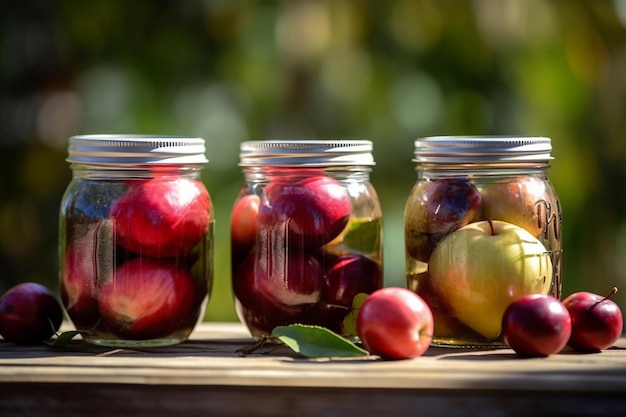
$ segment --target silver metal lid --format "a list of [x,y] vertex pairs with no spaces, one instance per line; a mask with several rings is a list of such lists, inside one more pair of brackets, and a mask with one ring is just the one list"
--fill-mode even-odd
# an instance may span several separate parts
[[266,141],[249,141],[240,143],[240,166],[244,167],[257,166],[300,166],[317,167],[340,166],[371,166],[375,165],[372,153],[373,146],[371,141],[362,140],[268,140]]
[[141,165],[203,164],[207,163],[205,143],[204,139],[195,137],[148,135],[105,134],[101,135],[84,135],[70,137],[69,141],[67,162],[74,163],[96,165],[122,165],[126,166]]
[[495,164],[499,163],[512,164],[546,164],[553,159],[551,155],[552,147],[550,138],[542,137],[495,136],[439,136],[416,139],[415,144],[415,155],[414,162],[426,164],[451,164],[455,165],[470,164]]

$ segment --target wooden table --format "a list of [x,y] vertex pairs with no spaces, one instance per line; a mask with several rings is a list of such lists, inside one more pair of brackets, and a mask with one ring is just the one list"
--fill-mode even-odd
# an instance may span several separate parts
[[622,337],[613,348],[594,354],[581,354],[568,350],[548,358],[520,359],[510,350],[468,350],[431,347],[424,356],[412,360],[383,361],[375,357],[352,359],[306,359],[279,345],[266,345],[254,353],[242,356],[237,351],[254,343],[244,327],[237,323],[203,323],[194,332],[188,342],[172,347],[139,351],[93,347],[79,340],[72,341],[64,350],[54,350],[46,346],[18,346],[0,340],[0,416],[166,416],[310,416],[325,417],[470,415],[475,416],[556,416],[603,415],[626,416],[626,338]]

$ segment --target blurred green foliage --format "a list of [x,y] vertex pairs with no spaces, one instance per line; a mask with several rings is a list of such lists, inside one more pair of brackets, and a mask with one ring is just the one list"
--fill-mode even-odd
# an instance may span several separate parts
[[385,218],[385,285],[404,285],[403,212],[406,197],[415,180],[412,158],[414,138],[427,135],[468,134],[509,134],[549,136],[553,141],[555,160],[549,174],[561,198],[564,212],[564,293],[587,290],[606,294],[614,284],[625,289],[615,299],[626,310],[626,4],[626,0],[570,1],[511,0],[440,1],[434,0],[360,1],[325,1],[295,0],[279,2],[232,0],[79,1],[7,0],[0,7],[0,292],[20,281],[38,281],[57,289],[57,216],[60,199],[71,175],[65,160],[68,136],[81,133],[156,133],[200,136],[206,138],[210,162],[202,175],[216,205],[216,267],[214,291],[206,316],[207,320],[236,320],[230,289],[228,228],[231,204],[243,178],[237,165],[239,142],[251,139],[371,138],[377,163],[371,179],[382,201]]

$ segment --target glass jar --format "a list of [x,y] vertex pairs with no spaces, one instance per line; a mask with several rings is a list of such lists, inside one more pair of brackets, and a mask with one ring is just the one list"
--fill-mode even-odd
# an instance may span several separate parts
[[405,209],[405,236],[407,285],[427,302],[433,311],[435,324],[433,344],[444,346],[504,346],[500,336],[502,315],[510,302],[525,293],[542,293],[561,298],[561,237],[562,215],[558,195],[546,175],[551,162],[551,139],[541,137],[424,137],[415,141],[415,159],[418,178],[408,198]]
[[232,283],[237,313],[241,321],[246,324],[252,335],[258,337],[269,335],[276,326],[298,323],[320,325],[346,336],[350,333],[342,323],[358,293],[368,294],[382,287],[382,212],[376,192],[368,180],[373,164],[372,143],[368,141],[325,140],[321,141],[254,141],[241,143],[240,164],[246,179],[235,200],[231,217]]
[[200,172],[206,163],[204,139],[200,138],[130,135],[88,135],[70,137],[68,151],[73,177],[64,194],[60,209],[59,241],[60,253],[60,288],[62,301],[68,316],[87,342],[98,345],[120,347],[146,347],[172,345],[184,341],[202,318],[207,304],[212,282],[214,212],[210,196],[200,178]]

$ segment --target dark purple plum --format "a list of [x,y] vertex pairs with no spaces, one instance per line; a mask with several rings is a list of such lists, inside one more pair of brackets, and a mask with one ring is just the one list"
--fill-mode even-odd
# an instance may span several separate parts
[[517,354],[523,357],[545,357],[560,352],[566,345],[572,331],[572,323],[570,315],[565,306],[557,299],[549,295],[537,294],[526,294],[513,301],[504,312],[502,320],[502,334],[505,341]]
[[572,332],[568,344],[576,350],[586,352],[595,352],[609,348],[621,337],[623,329],[623,316],[620,307],[609,298],[617,292],[616,286],[606,297],[586,291],[577,292],[570,295],[563,300],[563,304],[569,311],[572,321]]
[[338,257],[327,270],[324,277],[324,286],[321,298],[323,302],[332,305],[337,305],[347,307],[351,307],[354,296],[360,293],[365,293],[369,294],[382,287],[382,277],[380,267],[378,263],[367,257],[356,254],[349,254]]
[[340,334],[344,334],[343,321],[352,306],[354,297],[360,293],[370,294],[382,287],[382,276],[380,264],[365,256],[357,254],[346,254],[338,257],[329,263],[324,276],[324,285],[322,290],[319,315],[320,319],[320,324]]
[[319,303],[323,282],[323,270],[316,257],[304,252],[295,250],[286,255],[282,253],[272,257],[262,256],[253,251],[234,271],[232,279],[233,290],[237,303],[238,315],[248,326],[253,335],[258,336],[270,334],[275,326],[297,323],[307,323],[312,324],[317,318],[311,313]]
[[32,344],[41,342],[53,336],[60,326],[63,318],[62,308],[59,302],[48,288],[40,284],[32,282],[25,282],[10,288],[0,299],[0,334],[5,340],[19,344]]
[[434,248],[447,235],[479,218],[481,211],[481,196],[477,188],[468,180],[452,178],[454,179],[442,179],[418,182],[412,191],[406,205],[405,220],[405,241],[408,255],[419,261],[428,262]]
[[259,209],[259,228],[277,229],[282,227],[286,230],[285,237],[288,246],[308,248],[318,247],[330,241],[340,234],[347,224],[351,211],[351,199],[346,189],[336,179],[326,176],[320,175],[298,180],[281,178],[270,182],[265,188],[265,196]]

